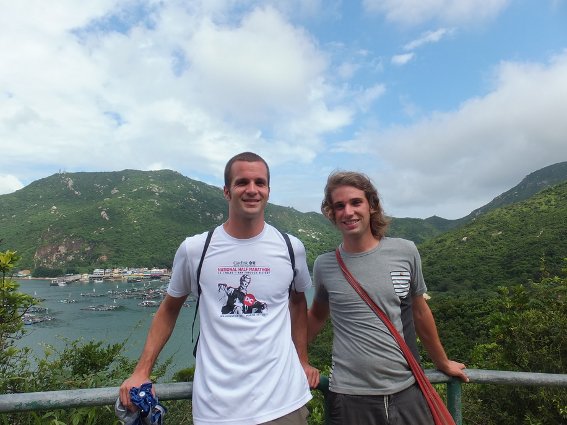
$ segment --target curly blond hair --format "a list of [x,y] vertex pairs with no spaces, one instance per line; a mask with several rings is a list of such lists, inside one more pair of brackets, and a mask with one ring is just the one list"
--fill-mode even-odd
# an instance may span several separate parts
[[386,232],[389,222],[382,208],[377,190],[368,176],[362,173],[346,171],[336,171],[329,175],[324,191],[324,198],[321,205],[321,212],[334,224],[336,224],[332,200],[332,194],[334,190],[341,186],[351,186],[364,192],[370,207],[373,211],[370,216],[370,225],[372,234],[378,239],[382,239]]

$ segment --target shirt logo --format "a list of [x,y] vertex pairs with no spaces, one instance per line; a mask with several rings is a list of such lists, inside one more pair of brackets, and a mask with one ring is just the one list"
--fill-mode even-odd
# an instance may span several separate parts
[[251,294],[248,294],[244,297],[243,304],[249,307],[253,306],[256,301],[255,296]]

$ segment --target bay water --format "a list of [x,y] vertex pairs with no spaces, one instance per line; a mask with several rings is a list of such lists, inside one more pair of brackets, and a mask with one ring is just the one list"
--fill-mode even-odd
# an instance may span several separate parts
[[[16,342],[19,347],[29,347],[34,355],[41,358],[46,343],[60,350],[67,344],[64,340],[103,341],[104,345],[126,341],[123,354],[130,359],[137,360],[141,354],[149,328],[157,307],[145,307],[138,305],[142,300],[135,298],[117,298],[111,291],[119,292],[135,289],[159,289],[165,283],[150,281],[132,283],[125,281],[106,281],[102,283],[86,282],[75,282],[62,286],[50,286],[51,280],[45,279],[23,279],[18,281],[21,291],[42,300],[39,306],[47,308],[47,312],[37,316],[47,315],[53,319],[25,326],[26,334]],[[196,301],[190,301],[182,308],[172,335],[160,355],[158,361],[164,361],[171,357],[172,363],[165,378],[169,378],[177,371],[194,365],[192,333],[191,329],[196,306]],[[101,304],[119,306],[115,309],[106,311],[84,310],[90,306]],[[313,287],[306,294],[309,305],[313,297]],[[194,340],[198,334],[198,319],[196,320]]]
[[[117,292],[134,289],[159,289],[164,283],[144,281],[137,283],[130,283],[126,281],[104,281],[104,283],[82,282],[75,282],[62,286],[50,286],[51,280],[35,279],[23,279],[18,281],[21,291],[42,300],[39,306],[47,308],[46,313],[34,313],[39,317],[46,315],[53,319],[25,326],[26,334],[16,342],[19,347],[29,347],[36,356],[41,357],[46,343],[61,350],[66,344],[64,340],[103,341],[104,345],[118,343],[127,340],[122,354],[131,359],[138,359],[142,351],[149,328],[157,307],[144,307],[138,305],[143,299],[131,298],[118,298],[108,291]],[[195,301],[187,303],[187,307],[183,307],[172,335],[159,357],[158,361],[163,361],[172,356],[174,361],[170,367],[171,375],[181,369],[194,365],[191,329],[196,306]],[[101,311],[83,309],[97,305],[110,305],[117,306],[115,310]],[[198,319],[195,328],[195,340],[198,332]]]

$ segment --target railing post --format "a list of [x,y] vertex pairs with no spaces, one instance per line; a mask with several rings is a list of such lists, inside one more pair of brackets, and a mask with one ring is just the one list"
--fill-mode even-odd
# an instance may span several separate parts
[[461,396],[461,381],[452,377],[447,384],[447,405],[448,409],[454,420],[456,425],[462,425]]
[[324,409],[325,425],[329,425],[329,407],[328,403],[329,383],[329,378],[325,376],[321,375],[319,384],[317,388],[319,390],[323,393],[324,399]]

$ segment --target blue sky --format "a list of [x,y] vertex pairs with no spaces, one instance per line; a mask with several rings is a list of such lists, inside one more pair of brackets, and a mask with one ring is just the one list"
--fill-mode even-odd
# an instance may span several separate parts
[[361,1],[273,0],[141,1],[101,0],[93,2],[23,0],[0,3],[0,194],[12,192],[36,180],[59,172],[173,169],[191,178],[221,187],[223,165],[234,154],[251,149],[267,159],[272,171],[271,202],[303,211],[318,211],[327,175],[336,169],[366,172],[377,185],[387,214],[397,217],[461,218],[521,181],[528,173],[567,159],[567,0],[367,0]]

